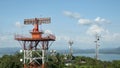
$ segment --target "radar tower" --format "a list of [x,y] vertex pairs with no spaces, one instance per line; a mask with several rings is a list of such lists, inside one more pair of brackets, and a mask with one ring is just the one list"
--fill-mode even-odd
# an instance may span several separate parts
[[[45,64],[45,60],[47,53],[46,53],[48,49],[52,42],[53,43],[55,41],[56,37],[54,35],[50,34],[46,36],[43,37],[44,33],[43,31],[39,29],[39,25],[46,24],[50,23],[51,22],[51,18],[47,17],[49,18],[38,18],[28,19],[24,19],[24,24],[26,25],[30,25],[30,24],[34,25],[34,29],[33,27],[32,31],[30,31],[31,37],[29,37],[21,35],[15,35],[15,40],[19,41],[23,49],[24,56],[23,60],[24,66],[24,68],[46,68]],[[41,55],[38,53],[36,52],[41,51],[42,51],[42,55]],[[34,56],[34,51],[36,54],[37,55],[39,56]]]

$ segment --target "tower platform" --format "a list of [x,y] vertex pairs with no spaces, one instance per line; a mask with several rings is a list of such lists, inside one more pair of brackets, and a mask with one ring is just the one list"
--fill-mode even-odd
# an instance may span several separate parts
[[55,36],[50,34],[51,35],[45,36],[47,37],[35,38],[29,37],[25,37],[21,35],[15,35],[15,40],[22,41],[55,41],[56,36],[55,38]]

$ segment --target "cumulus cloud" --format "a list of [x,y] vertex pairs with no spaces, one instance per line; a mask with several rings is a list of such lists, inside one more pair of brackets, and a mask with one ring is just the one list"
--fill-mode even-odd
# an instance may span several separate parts
[[69,17],[72,18],[77,19],[78,20],[78,24],[81,25],[90,25],[99,24],[97,25],[101,24],[110,23],[110,21],[104,18],[99,17],[99,16],[94,19],[92,19],[82,18],[79,13],[68,11],[63,11],[63,13],[64,15]]
[[[76,41],[78,43],[82,43],[86,44],[86,43],[90,45],[90,42],[91,44],[94,40],[93,35],[97,34],[96,33],[101,36],[102,41],[101,39],[102,43],[108,44],[118,45],[119,47],[120,41],[119,43],[120,39],[120,33],[115,33],[109,32],[109,30],[104,28],[107,24],[111,23],[108,19],[101,17],[98,16],[92,19],[88,18],[84,18],[80,17],[80,16],[81,15],[77,13],[79,16],[78,15],[77,20],[79,22],[76,22],[80,25],[84,25],[82,26],[87,25],[88,25],[87,28],[89,29],[85,30],[86,34],[88,34],[86,38],[86,36],[82,38],[83,37],[75,37],[74,35],[74,41]],[[69,17],[75,18],[76,20],[76,17],[75,17],[73,12],[64,12],[65,15]],[[68,36],[64,36],[57,39],[61,40],[60,39],[62,40],[65,39],[65,40],[69,40],[69,37]],[[110,46],[112,45],[108,45]],[[92,36],[89,36],[90,35]]]
[[79,19],[78,22],[78,24],[84,25],[88,25],[92,24],[92,21],[88,19]]
[[24,27],[23,23],[22,25],[18,20],[15,24],[16,27],[20,28]]
[[108,23],[110,22],[106,19],[100,17],[97,17],[94,19],[95,23],[99,24]]
[[89,28],[88,29],[86,33],[90,35],[93,35],[97,33],[100,34],[105,31],[103,28],[97,25],[93,25]]
[[79,19],[80,18],[80,14],[75,12],[65,11],[63,11],[63,13],[64,15],[72,18]]
[[86,32],[87,34],[92,35],[96,33],[98,33],[98,34],[103,32],[104,34],[105,30],[102,26],[103,25],[101,24],[110,23],[110,21],[104,18],[99,17],[99,16],[93,19],[84,18],[80,17],[80,14],[78,13],[76,13],[68,11],[64,11],[65,12],[63,12],[65,16],[66,14],[66,16],[74,18],[78,20],[78,24],[81,25],[88,25],[88,28]]
[[114,33],[106,32],[108,33],[104,34],[103,39],[104,41],[109,42],[113,42],[120,41],[120,33]]
[[96,24],[97,25],[102,24],[106,24],[110,23],[110,21],[106,19],[99,17],[94,18],[96,19],[90,20],[92,19],[88,19],[80,18],[78,21],[78,23],[81,25],[92,25]]

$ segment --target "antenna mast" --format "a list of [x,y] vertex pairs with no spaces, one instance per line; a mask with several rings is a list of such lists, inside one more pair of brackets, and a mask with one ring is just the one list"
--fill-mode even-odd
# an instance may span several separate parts
[[98,60],[99,50],[99,48],[97,48],[101,45],[99,45],[100,37],[96,32],[95,38],[97,39],[94,41],[96,45],[95,54],[95,59]]
[[70,41],[67,43],[69,43],[70,55],[70,60],[72,60],[72,49],[73,41],[72,40],[68,40]]

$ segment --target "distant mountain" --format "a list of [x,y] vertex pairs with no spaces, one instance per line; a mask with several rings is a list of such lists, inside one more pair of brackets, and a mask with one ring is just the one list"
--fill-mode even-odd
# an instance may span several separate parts
[[7,48],[0,48],[0,53],[1,55],[8,54],[13,54],[19,51],[21,49],[18,47],[9,47]]
[[[116,48],[111,48],[99,49],[99,53],[108,54],[120,54],[120,47]],[[73,51],[73,53],[95,53],[95,49],[80,49],[74,48]],[[69,53],[70,52],[68,48],[67,50],[58,50],[58,52],[63,53]]]
[[116,48],[112,48],[106,49],[100,49],[100,53],[104,53],[111,54],[120,54],[120,47]]
[[117,48],[115,49],[119,51],[120,51],[120,47],[119,47]]
[[[17,52],[20,52],[18,51],[22,48],[16,47],[12,48],[0,48],[0,56],[7,54],[13,54]],[[99,53],[108,54],[120,54],[120,47],[116,48],[109,48],[103,49],[99,49]],[[73,48],[73,52],[74,54],[77,53],[95,53],[95,49],[81,49]],[[69,49],[62,49],[60,50],[61,49],[57,50],[56,51],[62,54],[65,54],[70,52]]]

